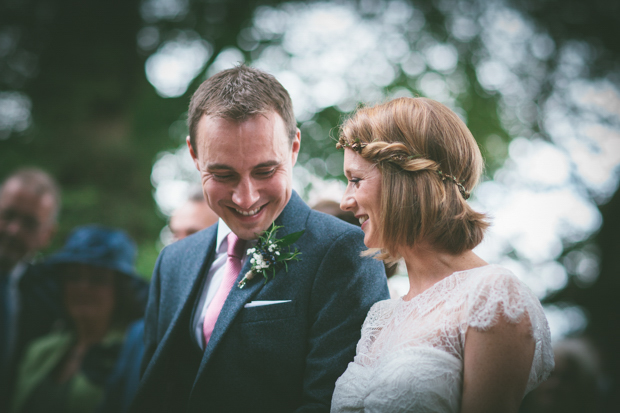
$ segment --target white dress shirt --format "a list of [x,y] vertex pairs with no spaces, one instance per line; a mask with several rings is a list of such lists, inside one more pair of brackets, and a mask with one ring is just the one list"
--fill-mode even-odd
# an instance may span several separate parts
[[[194,317],[194,323],[193,328],[194,334],[194,338],[201,350],[205,350],[205,343],[203,333],[203,328],[204,318],[208,307],[213,299],[221,284],[224,276],[224,270],[228,255],[228,244],[227,237],[231,231],[221,218],[218,221],[218,227],[216,239],[216,245],[215,258],[209,270],[202,290],[200,294],[199,302],[197,308],[201,309],[199,317]],[[252,247],[257,241],[248,241],[241,260],[242,268],[247,259],[247,249]]]

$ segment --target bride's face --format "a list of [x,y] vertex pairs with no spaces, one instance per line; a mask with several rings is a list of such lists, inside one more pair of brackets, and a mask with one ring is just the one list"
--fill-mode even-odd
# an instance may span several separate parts
[[344,173],[348,180],[348,185],[340,205],[341,209],[347,211],[351,211],[359,220],[361,224],[361,229],[365,232],[364,243],[369,248],[381,248],[380,242],[381,238],[379,226],[380,224],[381,202],[381,188],[382,176],[376,165],[368,161],[351,149],[345,147],[344,164]]

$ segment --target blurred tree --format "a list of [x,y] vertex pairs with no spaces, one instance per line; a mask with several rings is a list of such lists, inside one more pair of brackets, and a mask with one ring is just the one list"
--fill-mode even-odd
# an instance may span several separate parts
[[[600,250],[600,271],[596,282],[584,288],[574,276],[565,288],[547,299],[547,302],[570,302],[578,304],[587,311],[590,320],[586,332],[597,344],[602,353],[609,381],[604,384],[608,398],[605,402],[605,411],[615,411],[620,404],[620,356],[618,352],[620,345],[620,306],[617,295],[620,290],[620,239],[620,221],[617,216],[620,209],[620,191],[616,188],[615,193],[608,202],[604,202],[599,206],[603,221],[600,231],[584,243],[594,243]],[[605,79],[620,88],[620,5],[620,1],[596,0],[586,2],[579,0],[511,0],[513,6],[532,17],[540,26],[546,29],[559,49],[564,45],[576,42],[587,47],[590,60],[584,70],[587,77],[594,79]],[[557,67],[560,56],[556,55],[548,64]],[[541,102],[551,94],[549,87],[540,98]],[[609,123],[618,122],[617,118]]]
[[[60,246],[68,232],[77,225],[94,222],[126,229],[140,245],[139,270],[149,276],[158,251],[154,243],[164,222],[153,200],[150,179],[152,164],[158,152],[178,143],[169,138],[168,128],[187,109],[188,95],[173,99],[162,99],[146,79],[144,65],[148,55],[136,45],[137,35],[145,24],[140,13],[141,2],[137,0],[84,1],[78,0],[5,0],[0,5],[0,100],[2,121],[0,125],[0,177],[6,176],[11,170],[24,165],[40,166],[55,175],[63,188],[63,205],[60,232],[52,249]],[[216,45],[234,42],[240,23],[251,13],[250,1],[218,2],[195,2],[197,16],[212,15],[215,9],[220,20],[198,19],[191,15],[187,21],[165,24],[165,27],[186,27],[196,25]],[[10,119],[21,118],[21,124],[14,125]]]

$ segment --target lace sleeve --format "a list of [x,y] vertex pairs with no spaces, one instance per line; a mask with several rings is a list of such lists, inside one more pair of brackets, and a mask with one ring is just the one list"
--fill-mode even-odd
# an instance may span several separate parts
[[471,292],[468,297],[467,308],[467,325],[478,330],[487,330],[495,325],[501,317],[511,323],[519,323],[524,317],[528,317],[531,325],[532,336],[535,342],[535,351],[526,392],[530,391],[547,378],[554,366],[553,354],[548,324],[542,307],[537,297],[532,293],[530,289],[508,270],[497,266],[489,266],[491,271],[480,276],[472,286]]
[[510,322],[519,323],[531,306],[540,306],[536,297],[512,274],[494,272],[490,274],[481,274],[471,285],[472,290],[468,297],[468,325],[479,330],[486,330],[494,326],[502,315]]

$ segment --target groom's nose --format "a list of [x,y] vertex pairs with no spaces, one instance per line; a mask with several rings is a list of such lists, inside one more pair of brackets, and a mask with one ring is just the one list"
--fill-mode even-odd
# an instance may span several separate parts
[[241,179],[233,192],[232,199],[233,202],[242,209],[250,210],[256,204],[260,197],[258,186],[251,178],[246,179]]

